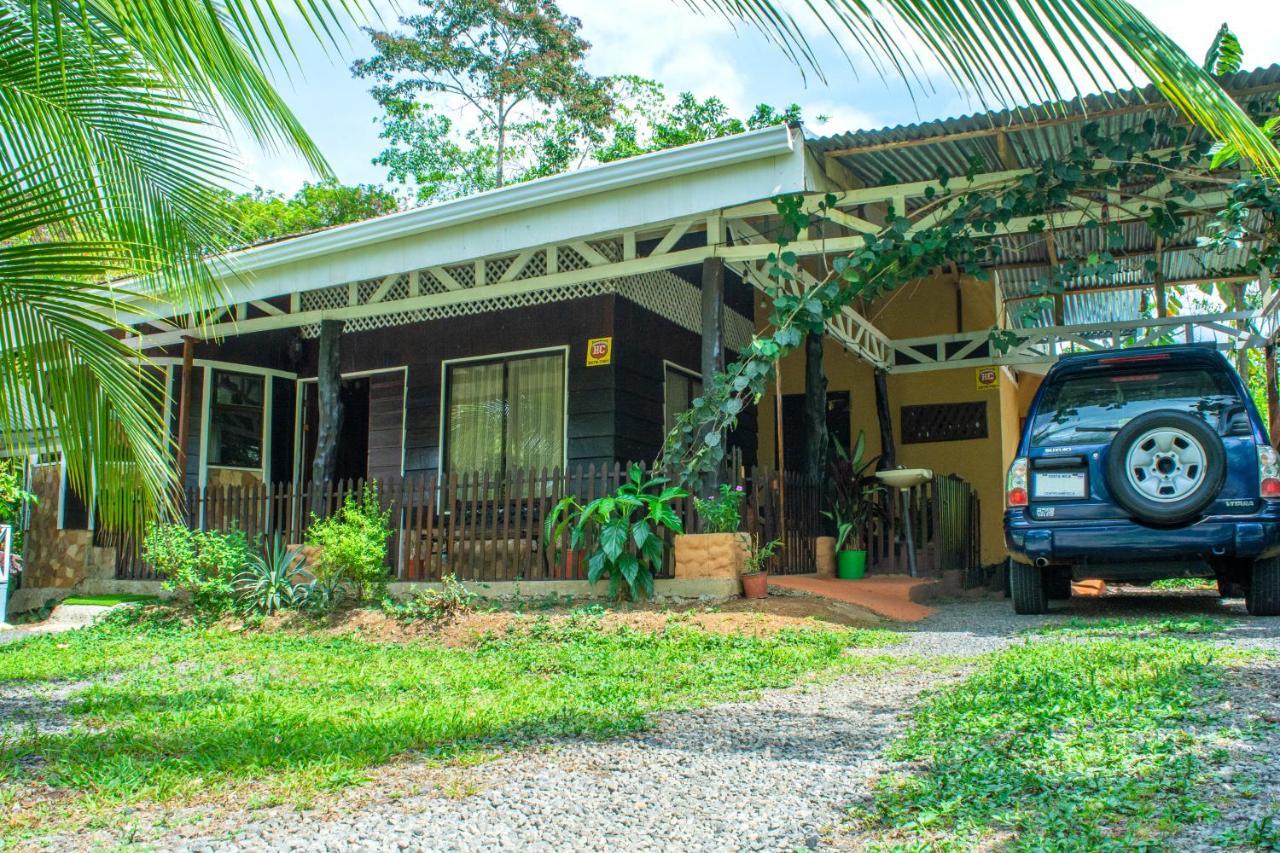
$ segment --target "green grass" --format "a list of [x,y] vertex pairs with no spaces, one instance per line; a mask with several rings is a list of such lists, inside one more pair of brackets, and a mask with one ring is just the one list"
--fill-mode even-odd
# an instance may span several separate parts
[[152,603],[158,601],[157,596],[136,594],[104,594],[102,595],[74,595],[62,600],[61,604],[103,606],[112,606],[124,603]]
[[1049,624],[1033,629],[1032,633],[1048,636],[1129,637],[1190,634],[1195,635],[1218,633],[1229,627],[1231,622],[1220,618],[1198,615],[1183,616],[1119,618],[1113,617],[1085,618],[1073,618],[1060,623]]
[[611,736],[646,726],[650,712],[696,706],[764,688],[785,686],[815,674],[877,666],[877,660],[843,654],[847,646],[881,647],[897,640],[890,632],[840,629],[784,632],[768,638],[712,635],[679,625],[658,634],[627,630],[605,631],[588,615],[554,627],[548,620],[528,620],[531,630],[491,637],[475,648],[447,648],[435,643],[379,644],[346,637],[224,630],[162,623],[154,613],[140,619],[126,610],[99,627],[0,647],[0,686],[87,679],[67,706],[74,725],[69,733],[37,737],[28,731],[0,739],[0,792],[34,782],[97,805],[178,799],[251,787],[255,797],[304,800],[319,790],[361,782],[377,766],[407,752],[438,761],[469,761],[543,736]]
[[1213,813],[1201,794],[1214,757],[1208,730],[1199,733],[1193,726],[1210,718],[1206,705],[1219,686],[1224,660],[1211,644],[1170,636],[1145,639],[1101,639],[1067,643],[1033,642],[996,654],[965,682],[931,696],[916,712],[910,731],[891,748],[890,756],[911,768],[882,778],[870,808],[855,817],[862,828],[910,849],[968,849],[985,845],[1020,850],[1090,850],[1158,846],[1163,834]]
[[1216,589],[1216,580],[1204,578],[1170,578],[1153,581],[1150,586],[1154,590],[1181,590]]

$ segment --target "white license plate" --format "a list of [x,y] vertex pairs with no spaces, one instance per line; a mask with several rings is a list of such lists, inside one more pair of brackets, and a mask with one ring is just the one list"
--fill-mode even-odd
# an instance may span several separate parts
[[1035,496],[1039,498],[1082,498],[1086,496],[1086,476],[1084,472],[1074,472],[1068,473],[1055,472],[1051,473],[1034,473]]

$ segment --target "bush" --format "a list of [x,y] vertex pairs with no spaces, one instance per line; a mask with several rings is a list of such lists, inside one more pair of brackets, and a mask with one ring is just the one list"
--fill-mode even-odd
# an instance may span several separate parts
[[702,522],[703,532],[710,533],[728,533],[737,532],[741,524],[740,505],[744,495],[743,486],[734,487],[723,483],[719,488],[719,494],[704,499],[694,498],[695,510]]
[[390,603],[386,608],[387,612],[401,621],[408,622],[419,620],[435,621],[448,619],[474,612],[478,596],[472,593],[452,574],[443,576],[441,588],[422,591],[403,603]]
[[244,570],[250,559],[250,548],[244,533],[233,528],[230,532],[210,531],[193,531],[180,524],[153,524],[149,528],[143,544],[143,557],[164,579],[164,585],[199,611],[215,615],[228,611],[234,600],[233,582],[238,573]]
[[385,591],[388,579],[386,564],[389,538],[392,532],[389,525],[390,511],[381,509],[376,487],[366,488],[360,500],[349,494],[337,513],[323,520],[314,520],[306,538],[306,544],[317,549],[310,566],[319,588],[336,591],[348,583],[362,600],[379,600]]

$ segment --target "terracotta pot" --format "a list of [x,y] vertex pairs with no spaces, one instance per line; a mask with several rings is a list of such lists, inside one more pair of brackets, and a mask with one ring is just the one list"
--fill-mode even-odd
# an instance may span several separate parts
[[762,599],[767,597],[768,593],[768,577],[767,572],[757,572],[757,573],[742,575],[741,578],[744,598],[751,599]]
[[821,536],[815,538],[815,567],[819,577],[834,577],[836,569],[835,537],[827,536]]
[[563,551],[559,557],[553,576],[559,579],[586,579],[588,558],[585,550],[581,549]]

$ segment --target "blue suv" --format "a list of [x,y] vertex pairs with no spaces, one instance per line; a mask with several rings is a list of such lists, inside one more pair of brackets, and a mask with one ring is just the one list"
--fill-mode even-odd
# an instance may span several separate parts
[[1100,352],[1064,357],[1048,372],[1033,401],[1006,484],[1005,540],[1011,556],[1010,590],[1016,612],[1026,615],[1047,612],[1049,599],[1070,597],[1071,579],[1094,578],[1116,581],[1143,581],[1182,577],[1215,577],[1222,596],[1243,594],[1251,615],[1280,616],[1280,463],[1243,382],[1224,356],[1209,346],[1184,345]]

